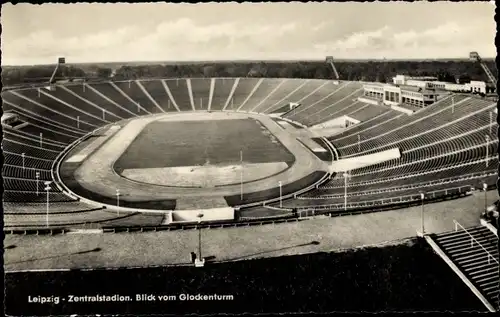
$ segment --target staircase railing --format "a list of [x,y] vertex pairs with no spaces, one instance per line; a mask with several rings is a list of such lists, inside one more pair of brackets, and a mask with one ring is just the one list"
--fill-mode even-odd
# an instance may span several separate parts
[[497,259],[487,250],[480,244],[478,240],[473,237],[466,229],[455,220],[453,220],[453,221],[455,225],[455,231],[458,231],[458,227],[459,227],[470,236],[471,240],[471,248],[474,244],[474,242],[485,251],[488,255],[488,264],[490,264],[490,258],[494,260],[497,264],[499,263]]
[[479,63],[485,72],[490,81],[496,86],[497,82],[497,80],[493,74],[484,62]]

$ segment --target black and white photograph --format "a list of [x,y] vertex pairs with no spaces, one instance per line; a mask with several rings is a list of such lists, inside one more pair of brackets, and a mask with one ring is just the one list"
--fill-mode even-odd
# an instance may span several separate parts
[[397,312],[499,312],[499,170],[495,2],[471,2],[369,2],[43,3],[5,3],[1,9],[2,146],[4,310],[5,316],[131,316],[184,315]]

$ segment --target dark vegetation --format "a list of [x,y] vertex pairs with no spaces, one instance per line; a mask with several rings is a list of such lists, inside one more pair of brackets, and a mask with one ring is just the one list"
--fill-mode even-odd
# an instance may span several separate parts
[[[485,311],[484,307],[468,288],[430,248],[422,239],[414,242],[381,248],[369,248],[339,253],[321,253],[221,263],[208,263],[203,269],[191,267],[146,268],[111,270],[22,273],[6,273],[6,311],[7,315],[88,314],[173,314],[177,315],[191,313],[201,314],[220,313],[302,312],[367,311]],[[70,303],[63,301],[59,304],[27,304],[27,297],[35,294],[44,296],[91,295],[99,294],[114,295],[128,295],[135,299],[135,294],[171,295],[188,294],[214,294],[235,296],[233,301],[159,301],[139,302]],[[190,257],[187,249],[186,260]]]
[[[85,78],[89,80],[98,79],[109,79],[112,74],[112,80],[126,80],[142,78],[224,77],[306,78],[331,79],[333,73],[329,65],[322,61],[268,62],[215,62],[164,64],[121,65],[117,63],[85,64],[66,65],[59,70],[55,77]],[[335,63],[341,80],[358,81],[371,81],[390,82],[392,77],[398,74],[403,74],[415,76],[436,76],[439,80],[452,82],[456,81],[467,82],[471,80],[489,81],[479,64],[467,60],[459,61],[429,60],[431,61],[340,61]],[[40,66],[5,66],[2,73],[3,86],[47,82],[52,74],[54,66],[44,65]],[[485,61],[493,73],[497,77],[497,69],[494,61]]]

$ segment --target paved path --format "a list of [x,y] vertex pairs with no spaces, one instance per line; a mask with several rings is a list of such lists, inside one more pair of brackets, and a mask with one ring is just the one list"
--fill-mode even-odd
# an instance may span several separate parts
[[120,129],[120,125],[114,125],[105,129],[104,134],[103,134],[95,138],[91,143],[87,145],[77,153],[71,156],[70,158],[66,159],[66,162],[71,163],[79,163],[83,161],[110,138],[114,133]]
[[[319,218],[296,223],[247,227],[215,229],[203,229],[202,234],[203,256],[215,256],[215,261],[234,260],[336,250],[383,243],[414,237],[421,224],[421,206],[397,210],[361,215],[332,218]],[[52,236],[38,236],[6,235],[4,246],[16,246],[10,249],[6,248],[4,256],[4,270],[47,269],[140,266],[183,264],[189,262],[189,252],[197,250],[198,232],[194,230],[184,231],[106,234],[71,234]],[[425,226],[427,232],[442,232],[454,230],[454,218],[465,227],[479,225],[479,217],[484,205],[484,197],[481,193],[464,198],[425,205]],[[489,191],[488,196],[489,204],[499,198],[496,191]],[[100,251],[88,252],[99,247]],[[317,240],[317,245],[310,244]]]
[[[102,147],[83,163],[81,167],[76,171],[75,176],[79,183],[87,189],[114,198],[116,188],[120,188],[120,193],[129,201],[149,199],[173,199],[181,197],[199,197],[236,195],[240,193],[240,185],[227,186],[216,188],[181,188],[160,186],[152,184],[136,183],[120,176],[113,170],[112,166],[138,134],[147,124],[153,121],[164,118],[169,115],[164,116],[140,118],[130,122],[117,133],[106,145]],[[294,154],[296,161],[290,168],[274,176],[245,184],[245,192],[255,192],[275,188],[280,180],[285,184],[296,181],[316,171],[328,171],[328,164],[320,160],[270,118],[266,115],[230,113],[229,115],[237,119],[252,117],[259,120],[271,133],[275,135],[290,152]],[[207,118],[208,115],[216,119],[220,116],[227,117],[229,113],[200,113],[193,112],[184,114],[187,119],[199,115]],[[180,120],[184,120],[182,113],[174,116]]]

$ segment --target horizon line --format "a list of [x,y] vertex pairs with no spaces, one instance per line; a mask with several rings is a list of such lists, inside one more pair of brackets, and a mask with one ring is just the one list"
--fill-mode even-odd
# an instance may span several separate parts
[[[177,63],[182,64],[193,63],[197,64],[202,63],[216,63],[245,62],[249,63],[254,62],[279,62],[283,63],[290,62],[325,62],[326,57],[321,59],[299,59],[301,58],[293,59],[236,59],[206,60],[143,60],[145,61],[138,60],[132,61],[105,61],[83,62],[68,62],[64,64],[74,65],[97,64],[126,64],[139,63],[144,64],[149,63],[152,65],[170,63],[174,64]],[[381,61],[391,62],[392,61],[406,61],[410,62],[421,61],[463,61],[470,59],[467,57],[437,57],[435,58],[351,58],[353,59],[345,58],[341,58],[333,59],[334,62],[358,62]],[[2,67],[16,67],[39,66],[55,65],[57,63],[41,63],[39,64],[3,64]],[[481,57],[482,60],[495,60],[497,57]]]

